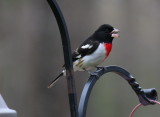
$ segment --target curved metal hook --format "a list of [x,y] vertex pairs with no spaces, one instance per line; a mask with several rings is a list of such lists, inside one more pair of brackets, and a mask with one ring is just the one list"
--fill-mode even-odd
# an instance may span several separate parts
[[70,40],[67,28],[65,21],[65,20],[61,11],[56,1],[57,0],[47,0],[47,1],[51,8],[54,14],[58,24],[61,36],[63,48],[64,60],[65,61],[66,75],[68,88],[68,92],[70,107],[71,117],[78,117],[77,101],[76,92],[75,83],[73,75],[73,66],[71,54],[71,49]]
[[131,86],[133,90],[134,90],[138,97],[140,102],[141,102],[142,105],[146,105],[155,104],[148,99],[157,100],[157,93],[155,89],[154,88],[148,89],[142,89],[131,74],[129,72],[122,68],[117,66],[108,66],[106,67],[101,67],[97,69],[98,70],[94,72],[94,75],[91,75],[85,85],[82,92],[79,105],[79,110],[78,108],[79,113],[79,117],[86,117],[86,113],[88,101],[91,91],[93,87],[96,82],[102,75],[106,73],[111,72],[115,73],[119,75],[126,80],[127,80],[127,81]]

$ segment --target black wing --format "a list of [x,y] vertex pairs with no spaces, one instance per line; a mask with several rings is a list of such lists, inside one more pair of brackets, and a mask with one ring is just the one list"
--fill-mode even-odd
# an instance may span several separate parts
[[76,61],[76,60],[81,58],[87,55],[89,55],[93,53],[98,47],[100,43],[99,42],[94,40],[95,41],[89,40],[87,40],[78,47],[80,48],[77,48],[75,52],[72,54],[72,58],[73,62]]

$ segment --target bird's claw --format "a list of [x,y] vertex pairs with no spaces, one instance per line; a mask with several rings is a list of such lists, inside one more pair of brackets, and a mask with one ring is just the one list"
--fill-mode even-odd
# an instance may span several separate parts
[[103,67],[96,67],[98,71],[99,70],[105,68]]
[[98,73],[96,72],[90,72],[90,75],[93,76],[99,77]]

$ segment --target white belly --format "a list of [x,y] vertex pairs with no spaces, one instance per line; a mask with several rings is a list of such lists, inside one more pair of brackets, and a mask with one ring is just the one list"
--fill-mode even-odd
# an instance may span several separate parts
[[74,66],[73,66],[75,71],[79,70],[80,71],[84,69],[84,67],[87,71],[88,70],[95,67],[101,63],[106,57],[106,51],[104,46],[102,45],[104,44],[100,44],[96,51],[90,55],[88,55],[79,60],[77,60],[74,62]]

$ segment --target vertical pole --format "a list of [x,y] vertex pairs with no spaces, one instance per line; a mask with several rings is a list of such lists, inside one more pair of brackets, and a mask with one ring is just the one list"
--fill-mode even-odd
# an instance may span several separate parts
[[75,82],[73,76],[73,66],[71,54],[71,49],[70,40],[66,24],[64,18],[60,9],[56,1],[54,0],[47,0],[47,1],[51,8],[54,14],[58,24],[61,36],[63,48],[64,58],[66,71],[66,75],[68,88],[68,92],[70,107],[71,117],[78,117],[78,111],[77,100],[76,93]]

